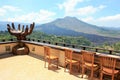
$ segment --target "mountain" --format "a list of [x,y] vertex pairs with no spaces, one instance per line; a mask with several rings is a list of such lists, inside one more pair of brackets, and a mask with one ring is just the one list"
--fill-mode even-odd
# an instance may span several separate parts
[[102,36],[111,37],[120,38],[120,37],[119,33],[120,34],[119,30],[114,29],[110,29],[101,27],[95,25],[89,24],[78,19],[74,17],[67,17],[63,18],[60,18],[53,21],[52,22],[40,25],[38,25],[42,27],[40,28],[41,27],[36,27],[37,30],[39,30],[45,26],[51,26],[51,24],[53,28],[53,26],[56,27],[57,27],[70,30],[77,32],[80,32],[89,34],[93,34]]
[[[66,17],[62,19],[58,19],[48,24],[53,24],[59,27],[64,28],[71,30],[73,30],[77,32],[81,32],[93,34],[98,34],[98,32],[100,28],[96,26],[89,24],[77,19],[78,18],[72,17]],[[89,30],[88,31],[88,29],[89,29]]]
[[[12,22],[2,21],[0,21],[0,31],[7,31],[7,24],[10,24],[10,26]],[[14,24],[17,30],[18,26],[18,24],[25,25],[29,25],[29,23],[24,23],[14,22]]]
[[96,44],[101,44],[105,42],[112,43],[114,43],[120,41],[120,38],[111,37],[113,34],[116,35],[117,35],[117,37],[119,36],[117,31],[112,30],[105,28],[100,27],[86,23],[77,19],[78,18],[72,17],[64,17],[66,18],[57,19],[54,21],[44,24],[43,24],[36,26],[35,30],[39,30],[45,33],[50,34],[62,36],[83,36],[88,39],[92,42]]
[[36,29],[41,31],[47,34],[50,34],[60,36],[82,36],[86,38],[96,45],[99,45],[104,43],[107,42],[110,44],[120,41],[120,38],[118,38],[106,37],[93,34],[89,34],[80,32],[77,32],[72,30],[61,28],[51,24],[47,25],[49,24],[44,24],[40,26],[36,26],[38,27]]

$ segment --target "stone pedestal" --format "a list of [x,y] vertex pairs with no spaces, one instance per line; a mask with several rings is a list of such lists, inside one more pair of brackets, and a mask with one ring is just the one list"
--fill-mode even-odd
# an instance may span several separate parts
[[13,54],[18,55],[22,55],[29,54],[29,48],[23,43],[18,43],[18,45],[14,46],[12,50]]

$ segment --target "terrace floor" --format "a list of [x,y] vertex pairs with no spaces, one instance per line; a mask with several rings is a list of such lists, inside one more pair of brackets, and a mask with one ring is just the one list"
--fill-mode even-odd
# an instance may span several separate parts
[[[57,70],[54,65],[53,67],[52,65],[51,69],[45,68],[44,67],[44,63],[43,59],[39,56],[38,56],[31,54],[29,55],[22,55],[12,56],[14,55],[10,56],[12,55],[4,56],[0,57],[0,80],[90,80],[86,77],[88,76],[84,76],[84,78],[81,78],[81,73],[74,72],[74,73],[70,75],[69,72],[64,72],[64,68],[63,67],[59,67]],[[100,80],[96,78],[95,78],[92,80]]]

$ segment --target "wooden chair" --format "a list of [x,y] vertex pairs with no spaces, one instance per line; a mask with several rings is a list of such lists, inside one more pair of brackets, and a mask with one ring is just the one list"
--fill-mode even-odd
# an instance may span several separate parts
[[100,76],[100,80],[103,80],[103,74],[110,75],[112,76],[112,80],[114,80],[114,76],[119,73],[119,70],[115,70],[116,64],[116,59],[111,57],[105,56],[100,56],[100,63],[101,67],[100,70],[101,68]]
[[72,71],[72,65],[77,65],[78,69],[78,72],[80,67],[80,62],[76,60],[75,61],[72,57],[73,51],[69,49],[65,49],[65,62],[64,71],[66,71],[66,68],[68,64],[69,66],[69,72],[71,75]]
[[45,62],[44,67],[46,67],[46,60],[48,63],[48,68],[50,68],[50,66],[52,62],[52,61],[56,62],[57,67],[58,69],[59,58],[56,56],[51,55],[51,48],[47,46],[44,46],[44,58]]
[[94,57],[95,53],[93,52],[83,50],[81,51],[82,55],[82,78],[84,73],[85,73],[85,69],[87,69],[91,71],[91,75],[90,73],[91,77],[90,75],[91,80],[93,80],[93,77],[94,71],[98,69],[98,65],[94,63]]

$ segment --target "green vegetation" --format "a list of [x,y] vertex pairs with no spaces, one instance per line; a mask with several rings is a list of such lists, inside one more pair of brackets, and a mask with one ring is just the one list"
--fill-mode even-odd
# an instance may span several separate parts
[[120,51],[120,42],[119,42],[112,44],[108,44],[107,42],[102,45],[98,47],[100,47],[100,48],[112,50],[116,50]]
[[39,39],[49,41],[53,43],[56,42],[64,43],[69,44],[80,45],[84,45],[91,46],[92,45],[90,41],[83,37],[82,36],[78,37],[64,36],[48,35],[46,34],[38,31],[34,31],[31,35],[27,36],[27,38],[35,39]]
[[8,40],[10,39],[17,38],[13,36],[8,33],[10,32],[4,31],[0,31],[0,41],[4,40]]

